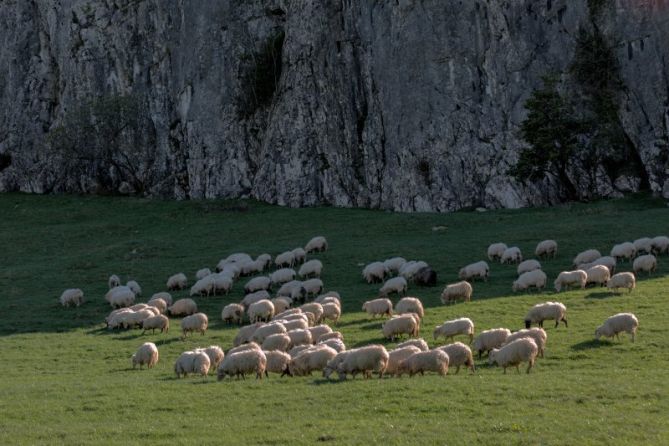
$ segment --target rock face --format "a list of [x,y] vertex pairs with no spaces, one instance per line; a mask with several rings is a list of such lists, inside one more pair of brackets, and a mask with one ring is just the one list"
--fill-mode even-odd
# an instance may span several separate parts
[[[140,98],[145,125],[132,142],[151,154],[139,167],[147,184],[146,194],[180,198],[249,197],[288,206],[316,205],[359,206],[407,211],[447,211],[470,207],[521,207],[555,202],[556,196],[551,182],[526,187],[506,175],[522,146],[517,130],[526,113],[523,104],[546,72],[566,72],[573,57],[577,29],[589,20],[587,0],[404,0],[382,1],[322,0],[62,0],[58,1],[0,0],[0,190],[100,192],[100,169],[106,172],[115,191],[133,192],[118,170],[104,164],[66,164],[67,158],[47,150],[48,136],[80,102],[102,95],[130,95]],[[669,0],[606,0],[597,25],[614,41],[625,89],[619,112],[626,134],[639,152],[652,190],[669,198]],[[599,192],[613,195],[639,187],[637,178],[600,179]],[[272,77],[263,78],[269,63]],[[268,47],[276,60],[267,61]]]

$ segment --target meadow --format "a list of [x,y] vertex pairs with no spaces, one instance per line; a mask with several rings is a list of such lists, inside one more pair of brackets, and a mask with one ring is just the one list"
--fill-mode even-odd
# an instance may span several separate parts
[[[613,294],[599,287],[556,293],[551,288],[539,293],[511,293],[516,266],[492,264],[489,282],[474,282],[473,301],[445,306],[438,299],[444,284],[456,281],[459,267],[484,258],[487,245],[499,241],[519,246],[530,259],[538,241],[551,237],[560,243],[558,258],[542,262],[551,284],[558,272],[570,268],[574,254],[591,247],[607,255],[613,244],[645,236],[669,235],[669,209],[665,201],[643,195],[584,204],[567,204],[551,208],[441,214],[402,214],[379,211],[326,208],[289,209],[248,201],[201,201],[179,202],[116,197],[4,195],[0,195],[1,296],[0,339],[0,444],[315,444],[543,444],[669,444],[669,343],[666,336],[669,257],[661,256],[656,274],[640,276],[633,293]],[[567,305],[569,328],[545,325],[548,335],[546,355],[529,374],[487,366],[487,357],[477,361],[475,375],[463,369],[457,374],[363,380],[327,381],[320,376],[216,381],[216,377],[175,379],[173,362],[183,350],[217,343],[227,351],[238,328],[224,325],[219,316],[223,305],[243,299],[243,278],[228,296],[195,298],[201,310],[210,316],[210,330],[181,341],[177,318],[168,334],[141,334],[141,330],[110,332],[102,322],[111,309],[104,299],[109,274],[137,280],[143,287],[142,302],[164,288],[168,275],[185,272],[192,283],[196,269],[214,265],[230,253],[273,254],[303,245],[314,235],[326,235],[331,249],[309,257],[323,260],[325,289],[339,291],[343,301],[343,317],[338,326],[349,348],[370,343],[394,344],[381,338],[381,321],[368,318],[360,309],[363,301],[376,297],[379,285],[367,285],[360,274],[365,263],[397,255],[426,261],[438,272],[438,287],[409,287],[409,294],[421,298],[427,310],[420,333],[433,347],[432,328],[446,320],[467,315],[476,323],[477,332],[494,327],[523,328],[523,317],[532,304],[555,299]],[[635,344],[624,334],[620,340],[594,341],[594,330],[605,318],[619,312],[634,312],[641,323]],[[129,356],[147,340],[157,343],[161,361],[151,370],[132,370]],[[87,302],[79,308],[62,308],[57,301],[62,291],[71,287],[83,288]],[[631,270],[630,263],[621,263],[617,271]],[[186,291],[173,293],[176,298],[188,295]]]

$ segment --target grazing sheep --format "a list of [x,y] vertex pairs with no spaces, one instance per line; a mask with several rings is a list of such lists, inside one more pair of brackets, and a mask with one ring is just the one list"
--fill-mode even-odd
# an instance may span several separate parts
[[331,333],[334,331],[328,326],[323,324],[317,326],[309,327],[308,330],[311,334],[312,338],[312,344],[315,344],[317,339],[326,334]]
[[62,306],[66,307],[72,305],[79,307],[84,301],[84,292],[80,289],[66,289],[60,296],[59,300]]
[[540,270],[542,267],[539,261],[538,261],[534,259],[529,259],[520,263],[517,268],[517,273],[520,277],[521,274],[535,270]]
[[306,245],[304,249],[307,253],[316,252],[320,252],[328,250],[328,243],[325,237],[321,236],[316,236],[311,239]]
[[398,274],[403,265],[407,263],[406,259],[399,257],[394,257],[384,260],[383,264],[385,268],[389,273],[393,273]]
[[[344,380],[349,373],[354,377],[358,373],[362,372],[365,377],[371,377],[372,372],[378,373],[380,379],[382,378],[388,363],[389,355],[386,349],[381,345],[369,345],[337,354],[344,355],[341,362],[337,364],[336,369],[340,380]],[[326,370],[324,370],[324,377],[326,374]]]
[[191,315],[184,317],[181,322],[182,333],[182,337],[186,339],[188,332],[199,332],[204,335],[208,327],[208,318],[206,314],[202,313],[196,313]]
[[205,276],[205,277],[199,280],[191,287],[189,295],[192,296],[207,295],[207,296],[211,295],[215,293],[215,284],[216,286],[214,275]]
[[343,341],[343,340],[335,338],[332,338],[317,342],[317,346],[319,344],[326,345],[332,348],[339,353],[345,351],[346,351],[346,347]]
[[532,323],[538,324],[538,326],[543,328],[543,320],[555,320],[555,328],[557,328],[561,320],[567,328],[568,325],[566,315],[567,310],[565,305],[559,302],[543,302],[532,307],[525,317],[524,322],[527,329],[531,328]]
[[106,326],[110,329],[120,328],[124,319],[124,314],[132,312],[127,308],[121,308],[112,311],[105,319]]
[[308,320],[305,316],[304,318],[288,320],[284,320],[284,322],[283,323],[287,331],[298,329],[308,330],[309,326],[309,322]]
[[213,288],[214,294],[218,294],[220,292],[227,294],[231,291],[234,281],[230,276],[226,275],[226,272],[216,273],[206,277],[212,279],[214,286]]
[[125,286],[118,286],[108,291],[108,292],[105,296],[105,298],[110,304],[113,308],[128,307],[134,304],[135,298],[135,294],[129,287]]
[[647,255],[642,255],[634,259],[633,266],[633,270],[635,275],[642,271],[648,272],[648,276],[649,275],[656,270],[657,264],[657,260],[655,256],[651,254],[645,254]]
[[643,237],[636,240],[634,240],[633,244],[638,254],[642,252],[646,253],[647,254],[651,254],[652,252],[652,239],[651,239],[647,237]]
[[322,292],[324,286],[322,281],[317,278],[312,278],[314,279],[309,279],[303,282],[301,288],[304,289],[306,296],[315,296]]
[[637,255],[637,250],[632,242],[624,242],[619,244],[614,245],[610,252],[610,256],[616,259],[621,261],[625,259],[630,261]]
[[311,375],[313,371],[321,371],[326,367],[327,363],[337,355],[337,351],[323,344],[319,345],[316,345],[301,352],[295,357],[291,359],[288,369],[288,374],[292,376],[302,376]]
[[554,240],[545,240],[538,243],[535,251],[535,255],[540,258],[546,257],[547,258],[554,258],[557,256],[558,246],[557,242]]
[[247,308],[254,303],[258,302],[262,300],[270,300],[271,296],[266,290],[262,290],[247,294],[240,303],[240,304]]
[[330,339],[338,339],[343,341],[343,335],[341,332],[337,331],[332,331],[334,332],[325,333],[319,336],[316,340],[316,344],[318,344]]
[[250,340],[259,344],[260,345],[270,336],[276,334],[286,334],[287,332],[285,327],[282,323],[277,321],[273,321],[273,322],[259,326],[253,333],[250,338]]
[[168,308],[168,313],[173,316],[189,315],[197,313],[197,304],[192,299],[188,298],[183,298],[175,301],[173,305]]
[[180,355],[175,363],[174,370],[178,378],[181,378],[187,376],[192,373],[197,373],[204,377],[208,376],[209,369],[211,365],[211,362],[208,355],[203,351],[186,351]]
[[418,271],[424,268],[430,266],[426,262],[422,261],[409,261],[402,266],[399,271],[399,275],[404,278],[408,281],[413,280]]
[[311,343],[306,344],[305,342],[305,344],[301,344],[293,347],[288,352],[292,359],[293,358],[297,356],[297,355],[303,351],[312,347]]
[[289,268],[284,268],[274,271],[270,276],[272,284],[282,284],[291,281],[295,279],[296,273],[293,269]]
[[636,282],[634,274],[629,272],[622,272],[614,275],[611,278],[607,283],[607,288],[612,289],[617,293],[619,288],[627,288],[629,293],[635,288]]
[[365,266],[362,272],[362,276],[368,284],[369,283],[382,282],[387,274],[388,272],[383,262],[374,262]]
[[631,313],[619,313],[606,319],[604,323],[595,330],[595,337],[598,341],[602,336],[610,338],[616,337],[619,341],[619,332],[627,332],[631,337],[632,342],[635,342],[635,337],[639,324],[637,317]]
[[320,277],[323,267],[321,260],[313,259],[306,262],[299,268],[298,275],[303,278],[312,276],[316,277]]
[[341,303],[340,299],[334,296],[328,296],[320,295],[313,301],[322,305],[323,305],[327,303],[333,303],[341,307]]
[[209,357],[210,361],[210,369],[214,369],[218,367],[224,358],[225,356],[224,352],[221,347],[216,345],[214,345],[204,348],[198,348],[193,351],[199,352],[203,352]]
[[307,329],[294,329],[287,332],[287,334],[291,340],[291,344],[293,347],[301,345],[307,345],[305,344],[313,345],[313,337],[311,332]]
[[296,290],[300,290],[302,287],[302,282],[297,280],[292,280],[287,282],[283,283],[277,292],[277,296],[283,296],[290,297],[299,295],[299,297],[304,297],[306,294],[306,290],[301,291],[298,293],[296,293]]
[[527,373],[529,373],[535,362],[538,351],[537,343],[531,338],[526,337],[515,340],[498,349],[496,348],[490,351],[488,361],[490,365],[496,364],[504,368],[504,375],[508,366],[516,366],[518,373],[520,373],[519,368],[520,363],[524,362],[528,363]]
[[419,323],[417,317],[411,313],[407,315],[402,315],[394,317],[387,321],[382,326],[383,337],[391,340],[392,342],[398,336],[405,334],[411,337],[418,336],[419,328]]
[[577,270],[573,271],[566,271],[560,272],[558,276],[554,281],[555,291],[560,292],[562,288],[569,289],[569,286],[578,286],[582,289],[585,288],[587,281],[587,273],[582,270]]
[[534,340],[538,348],[539,355],[543,358],[547,339],[547,334],[542,328],[538,327],[534,327],[529,329],[522,329],[511,334],[506,340],[505,344],[509,344],[517,339],[528,337]]
[[436,349],[423,352],[417,352],[398,364],[398,377],[404,372],[408,372],[410,377],[418,373],[424,376],[424,372],[435,372],[442,376],[447,376],[449,364],[449,355],[442,350]]
[[251,342],[252,337],[257,329],[262,326],[267,325],[264,323],[254,323],[256,324],[251,324],[241,327],[237,333],[237,334],[233,340],[233,346],[237,347],[243,344]]
[[501,260],[502,257],[507,248],[507,245],[503,243],[494,243],[488,246],[487,255],[490,261],[494,261]]
[[385,315],[392,316],[393,312],[393,306],[391,300],[387,298],[379,298],[373,300],[367,301],[362,305],[362,310],[367,312],[368,315],[375,316],[379,315],[383,316]]
[[272,259],[271,255],[267,253],[263,253],[256,258],[256,262],[259,262],[261,266],[261,269],[257,272],[261,272],[268,268],[271,264],[272,263]]
[[275,264],[277,268],[292,267],[295,263],[295,254],[291,251],[285,251],[275,257]]
[[435,342],[440,336],[448,340],[453,340],[454,336],[461,334],[469,336],[469,343],[473,341],[475,330],[474,324],[470,318],[460,318],[455,320],[445,321],[441,326],[436,326],[433,335]]
[[245,284],[244,288],[244,292],[247,294],[258,291],[263,290],[269,290],[271,287],[271,279],[266,276],[256,277],[251,279]]
[[602,265],[596,265],[586,270],[587,279],[586,280],[586,284],[596,283],[601,286],[605,286],[611,276],[610,271],[606,266]]
[[421,352],[422,350],[417,347],[412,345],[402,347],[398,347],[388,352],[389,358],[384,374],[394,376],[398,374],[399,367],[400,363],[408,358],[414,354]]
[[460,342],[457,342],[436,348],[446,353],[449,358],[449,367],[456,367],[456,374],[458,374],[461,366],[465,366],[475,373],[475,368],[472,351],[468,346]]
[[288,309],[289,309],[292,304],[292,299],[289,297],[282,296],[275,298],[271,299],[271,301],[274,305],[275,309],[275,313],[279,313],[283,312]]
[[322,305],[323,314],[322,316],[322,320],[331,320],[336,326],[341,316],[341,307],[336,303],[330,302]]
[[320,322],[323,316],[324,312],[322,305],[314,302],[309,302],[311,303],[304,304],[299,308],[304,312],[310,312],[314,314],[315,318],[315,322]]
[[166,286],[168,290],[182,290],[186,288],[187,284],[187,276],[183,273],[178,273],[169,277],[167,281]]
[[116,287],[121,286],[121,281],[118,275],[113,274],[109,277],[108,282],[108,286],[110,290]]
[[296,248],[291,251],[294,257],[294,260],[295,264],[302,264],[305,262],[306,258],[306,253],[304,249],[300,247]]
[[223,321],[229,324],[235,323],[241,325],[244,314],[244,309],[243,305],[235,303],[231,303],[224,307],[221,313],[221,317]]
[[253,323],[261,321],[267,322],[271,319],[274,314],[274,307],[273,303],[269,300],[261,300],[250,305],[247,312],[248,313],[249,321]]
[[131,289],[135,296],[141,296],[142,292],[141,286],[136,281],[132,280],[131,280],[126,283],[127,287]]
[[231,348],[230,348],[226,354],[229,355],[239,352],[244,351],[253,350],[262,351],[261,346],[254,342],[250,342]]
[[576,266],[580,264],[589,263],[603,256],[601,254],[597,249],[589,249],[578,254],[573,260],[573,265]]
[[445,304],[457,301],[458,299],[462,299],[465,301],[470,301],[473,291],[473,287],[469,282],[465,281],[461,281],[453,284],[448,284],[444,289],[441,294],[441,300],[443,304]]
[[160,298],[153,298],[147,302],[147,305],[151,306],[155,308],[162,314],[166,313],[167,311],[168,305],[164,299]]
[[513,282],[512,287],[513,292],[525,290],[529,290],[530,287],[534,287],[538,290],[542,290],[546,286],[547,276],[543,271],[539,270],[533,270],[522,274]]
[[262,343],[262,349],[265,351],[272,351],[277,350],[285,352],[290,348],[291,344],[291,338],[287,334],[283,333],[276,333],[266,337]]
[[138,364],[141,370],[143,365],[147,365],[147,368],[152,368],[159,360],[159,352],[155,344],[150,342],[148,342],[141,345],[138,349],[135,354],[132,355],[131,360],[133,368],[134,370]]
[[211,271],[209,268],[202,268],[197,271],[195,276],[197,281],[213,273]]
[[224,379],[226,375],[240,377],[244,379],[246,374],[255,372],[257,379],[262,379],[266,369],[267,363],[267,359],[262,350],[246,350],[233,353],[226,356],[219,366],[217,372],[217,378],[219,382]]
[[512,263],[518,263],[522,262],[523,258],[521,251],[518,247],[508,247],[503,253],[500,259],[501,264]]
[[303,313],[301,309],[299,308],[291,308],[289,309],[283,311],[283,312],[275,314],[274,319],[280,319],[293,320],[291,319],[297,318],[301,318],[303,317],[302,313]]
[[266,358],[265,376],[268,377],[268,373],[284,374],[292,358],[289,354],[282,351],[276,350],[262,350]]
[[146,330],[151,329],[153,335],[155,329],[160,329],[161,333],[165,332],[165,333],[169,332],[169,320],[165,315],[160,314],[155,316],[149,317],[142,321],[142,327],[143,329],[142,334],[144,334]]
[[481,358],[483,353],[502,346],[506,340],[511,334],[510,330],[506,328],[496,328],[483,331],[474,339],[472,346],[472,350],[478,352],[479,359]]
[[263,260],[255,259],[257,260],[246,262],[241,265],[241,270],[240,275],[244,276],[248,276],[257,273],[262,272],[265,268]]
[[664,253],[669,253],[669,237],[665,236],[655,236],[651,241],[651,245],[653,253],[658,255]]
[[437,282],[437,273],[430,266],[426,266],[417,270],[412,279],[415,284],[421,286],[435,286]]
[[489,267],[486,261],[480,261],[475,263],[470,264],[460,269],[458,275],[461,280],[470,280],[475,278],[479,278],[487,281],[489,274]]
[[408,346],[413,346],[418,348],[422,351],[426,351],[430,349],[426,341],[422,338],[418,338],[416,339],[410,339],[396,345],[396,348],[402,348]]
[[412,297],[404,297],[398,301],[398,302],[395,306],[394,312],[399,314],[406,313],[414,313],[418,315],[421,320],[424,316],[424,309],[422,303],[418,298]]
[[171,294],[167,292],[159,292],[153,294],[150,300],[158,299],[162,299],[169,306],[173,305],[173,300]]
[[604,266],[608,268],[610,273],[613,274],[615,270],[617,263],[616,258],[609,256],[603,256],[590,263],[582,264],[576,268],[586,271],[591,268],[599,265]]

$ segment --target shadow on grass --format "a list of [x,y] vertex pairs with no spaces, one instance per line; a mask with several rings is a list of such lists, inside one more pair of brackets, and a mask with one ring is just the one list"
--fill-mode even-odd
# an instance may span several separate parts
[[610,341],[604,341],[592,339],[575,344],[570,347],[573,350],[577,351],[593,349],[604,347],[609,347],[613,345]]
[[585,296],[586,299],[604,299],[609,298],[615,296],[615,294],[611,292],[601,291],[599,292],[592,292]]

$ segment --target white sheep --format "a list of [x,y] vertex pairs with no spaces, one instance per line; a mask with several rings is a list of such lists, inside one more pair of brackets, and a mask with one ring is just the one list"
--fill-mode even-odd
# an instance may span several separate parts
[[522,262],[523,258],[520,248],[516,247],[508,247],[503,253],[500,259],[501,264],[512,263],[518,263]]
[[636,280],[634,274],[630,272],[622,272],[616,274],[611,277],[607,283],[607,288],[612,289],[617,293],[619,288],[627,288],[629,293],[635,288],[636,284]]
[[188,298],[184,298],[176,301],[168,308],[168,313],[173,316],[188,315],[192,314],[197,313],[197,305],[194,300]]
[[627,332],[631,337],[632,342],[635,342],[635,337],[639,324],[637,317],[631,313],[619,313],[606,319],[604,323],[595,330],[595,337],[598,341],[601,336],[612,338],[615,336],[619,341],[619,332]]
[[159,292],[153,294],[150,300],[158,299],[162,299],[169,307],[173,304],[173,300],[171,294],[167,292]]
[[585,284],[589,284],[593,283],[598,284],[601,286],[605,286],[611,276],[609,268],[603,265],[596,265],[586,270],[587,279]]
[[221,313],[221,317],[223,321],[229,324],[235,323],[241,325],[242,320],[244,316],[244,309],[243,305],[235,303],[231,303],[224,307]]
[[167,290],[182,290],[186,288],[187,284],[187,276],[183,273],[178,273],[169,277],[166,283]]
[[368,315],[370,315],[374,317],[378,315],[385,316],[383,315],[392,316],[393,310],[393,305],[390,299],[386,298],[379,298],[364,302],[362,307],[362,311],[366,311]]
[[195,275],[197,281],[213,273],[211,271],[209,268],[202,268],[197,271]]
[[535,251],[535,255],[540,258],[544,257],[549,258],[554,258],[557,256],[558,246],[557,242],[554,240],[545,240],[538,243]]
[[306,349],[293,358],[291,360],[289,364],[289,374],[292,376],[302,376],[311,375],[313,371],[321,371],[326,367],[327,363],[337,355],[337,351],[326,345],[322,344]]
[[213,274],[204,277],[196,282],[191,288],[189,294],[190,296],[205,295],[209,296],[215,293],[215,278]]
[[654,254],[658,255],[664,253],[669,253],[669,237],[665,236],[655,236],[651,241],[651,246]]
[[384,260],[383,264],[386,270],[390,273],[399,273],[399,272],[403,265],[407,263],[406,259],[402,257],[395,257]]
[[338,304],[333,302],[329,302],[322,305],[323,313],[322,320],[331,320],[336,326],[341,316],[341,308]]
[[174,370],[178,378],[184,377],[192,373],[197,373],[204,377],[208,376],[209,369],[211,365],[210,357],[203,351],[185,351],[177,359],[175,363]]
[[167,311],[168,305],[164,299],[160,298],[153,298],[147,302],[147,305],[151,306],[155,308],[162,314],[166,313]]
[[165,315],[159,314],[161,315],[152,316],[147,318],[143,320],[141,325],[143,330],[142,334],[150,328],[153,334],[156,329],[160,329],[161,333],[166,332],[164,333],[169,333],[169,320]]
[[105,296],[105,298],[110,304],[113,308],[128,307],[134,304],[135,298],[135,294],[129,287],[125,286],[118,286],[108,291],[108,292]]
[[328,243],[325,237],[321,236],[314,237],[305,245],[304,249],[307,253],[316,252],[320,252],[328,250]]
[[133,293],[137,296],[141,296],[142,292],[141,286],[135,280],[131,280],[126,283],[127,287],[131,289]]
[[214,285],[214,294],[218,294],[220,292],[227,294],[231,291],[234,282],[233,278],[227,275],[225,271],[218,273],[214,273],[206,278],[212,278]]
[[184,317],[181,322],[182,336],[184,339],[189,332],[199,332],[204,335],[208,327],[208,316],[204,313],[197,313]]
[[397,373],[400,377],[403,372],[408,372],[410,377],[418,373],[422,375],[426,372],[435,372],[442,376],[447,375],[448,371],[450,357],[442,350],[436,349],[423,352],[415,353],[399,363]]
[[468,265],[460,269],[458,275],[461,280],[470,280],[475,278],[479,278],[487,281],[489,274],[489,267],[486,261],[480,261]]
[[303,278],[312,276],[316,277],[320,277],[323,267],[321,260],[313,259],[308,261],[307,261],[300,267],[298,271],[298,275]]
[[304,313],[309,312],[313,313],[315,317],[315,322],[320,322],[323,316],[324,312],[322,305],[314,302],[309,302],[311,303],[303,304],[300,308]]
[[313,337],[311,333],[308,329],[293,329],[287,332],[287,334],[290,337],[292,346],[307,345],[307,344],[312,345],[313,343]]
[[141,345],[138,349],[135,354],[132,355],[131,360],[133,368],[134,370],[138,364],[141,370],[143,365],[147,365],[147,368],[152,368],[159,360],[159,352],[155,344],[150,342],[148,342]]
[[574,258],[572,262],[574,266],[578,266],[580,264],[589,263],[603,256],[601,254],[597,249],[588,249],[588,250],[581,252]]
[[315,344],[317,339],[318,339],[325,334],[332,333],[333,331],[328,325],[320,324],[322,325],[312,326],[314,327],[309,327],[308,330],[311,334],[312,338],[312,344]]
[[297,345],[291,348],[288,352],[292,359],[293,358],[303,351],[312,347],[311,343],[308,343]]
[[407,313],[414,313],[418,315],[421,320],[424,316],[424,309],[422,303],[418,298],[412,297],[404,297],[398,301],[398,302],[395,306],[394,312],[398,314]]
[[534,364],[538,352],[538,348],[534,340],[528,337],[524,337],[516,340],[498,349],[496,348],[490,351],[488,361],[490,365],[496,364],[503,367],[505,375],[507,367],[515,366],[520,374],[519,366],[523,361],[528,363],[527,373],[529,373]]
[[587,281],[587,273],[582,270],[575,270],[573,271],[564,271],[560,272],[554,283],[555,290],[559,292],[563,289],[569,289],[569,286],[578,286],[582,289],[585,288]]
[[108,287],[110,290],[116,287],[121,286],[121,282],[120,278],[116,274],[112,274],[108,279]]
[[638,255],[641,252],[646,252],[644,253],[648,254],[652,253],[652,239],[651,239],[647,237],[641,237],[643,238],[635,239],[633,243]]
[[465,281],[461,281],[453,284],[448,284],[444,289],[441,294],[441,300],[443,304],[454,302],[459,299],[463,299],[465,301],[470,301],[473,291],[473,287],[469,282]]
[[267,363],[267,359],[263,351],[254,349],[241,351],[226,355],[226,356],[219,366],[217,372],[217,379],[220,381],[224,379],[226,375],[245,378],[245,375],[249,373],[256,373],[256,379],[262,379],[266,369]]
[[271,301],[274,305],[275,309],[275,313],[280,313],[288,309],[289,309],[292,304],[292,300],[290,297],[280,296],[281,297],[272,298]]
[[657,260],[655,256],[651,254],[645,254],[647,255],[642,255],[634,259],[633,266],[633,271],[635,275],[641,272],[648,272],[648,276],[657,269]]
[[503,253],[507,250],[507,245],[504,243],[494,243],[488,246],[487,253],[488,259],[491,261],[501,260]]
[[410,314],[394,317],[387,321],[382,326],[382,331],[383,337],[391,340],[392,341],[398,336],[405,334],[411,337],[415,337],[418,336],[419,328],[419,320],[414,314]]
[[273,322],[259,326],[253,333],[250,338],[250,340],[261,345],[270,336],[276,334],[286,334],[287,332],[286,328],[282,323],[277,321],[273,321]]
[[227,351],[226,355],[230,355],[238,352],[251,350],[262,351],[261,346],[254,342],[247,342],[249,343],[242,344],[235,347],[231,348]]
[[267,322],[271,319],[274,314],[274,304],[269,300],[265,299],[254,303],[249,306],[247,311],[249,319],[251,323],[262,321]]
[[609,255],[617,260],[621,260],[621,261],[625,259],[630,261],[637,255],[637,251],[633,243],[629,242],[625,242],[618,244],[614,245]]
[[282,284],[291,281],[295,279],[296,273],[293,269],[289,268],[282,268],[273,272],[270,277],[272,284]]
[[458,374],[461,366],[465,366],[475,373],[475,368],[472,351],[468,346],[460,342],[453,343],[436,348],[446,353],[449,358],[449,367],[456,367],[456,374]]
[[389,358],[386,369],[384,374],[393,376],[398,373],[399,366],[401,362],[405,360],[409,357],[416,353],[423,351],[417,347],[412,345],[402,347],[398,347],[388,352]]
[[518,276],[526,272],[529,272],[535,270],[540,270],[542,267],[539,261],[538,261],[534,259],[528,259],[518,264],[517,271]]
[[263,271],[271,265],[272,261],[272,259],[271,255],[267,253],[263,253],[256,258],[256,262],[260,262],[261,268],[258,272],[262,272]]
[[537,327],[532,328],[519,330],[511,334],[506,340],[505,344],[511,343],[517,339],[528,337],[534,340],[538,348],[539,355],[543,358],[546,344],[547,340],[547,334],[543,328]]
[[422,261],[409,261],[402,266],[399,271],[399,275],[404,278],[408,281],[413,279],[415,274],[421,269],[430,266],[426,262]]
[[265,264],[264,260],[258,259],[246,262],[241,265],[241,270],[240,275],[246,276],[261,272],[265,269]]
[[279,351],[286,352],[290,348],[291,344],[291,338],[287,334],[283,333],[276,333],[266,337],[262,343],[262,349],[265,351],[281,350]]
[[296,248],[291,251],[294,257],[294,260],[295,264],[301,264],[305,262],[306,260],[306,252],[303,248],[299,247],[297,248]]
[[285,251],[276,256],[274,261],[276,266],[279,268],[290,267],[294,266],[295,262],[295,254],[291,251]]
[[436,326],[433,335],[435,342],[439,337],[443,337],[447,340],[453,340],[453,337],[460,334],[469,336],[469,342],[472,343],[475,331],[475,327],[473,321],[468,318],[460,318],[458,319],[451,320],[444,322],[441,326]]
[[258,291],[263,290],[269,290],[271,287],[271,279],[266,276],[261,276],[250,279],[244,286],[244,292],[247,294]]
[[334,296],[326,296],[320,295],[313,301],[322,305],[329,303],[337,304],[340,308],[341,306],[341,300],[338,298]]
[[545,273],[541,270],[533,270],[522,274],[513,282],[512,287],[513,292],[525,290],[529,290],[530,287],[534,287],[538,290],[542,290],[546,286],[547,277]]
[[543,320],[555,320],[555,327],[556,329],[562,320],[566,328],[568,325],[566,315],[567,309],[565,305],[559,302],[549,302],[551,301],[537,304],[531,308],[525,317],[524,321],[527,329],[531,328],[532,323],[538,324],[538,326],[543,328]]
[[385,267],[384,263],[376,261],[378,262],[373,262],[365,266],[362,271],[362,276],[368,284],[369,283],[382,282],[387,274],[388,272],[387,268]]
[[247,308],[252,304],[258,302],[262,300],[270,300],[271,298],[270,294],[265,290],[261,290],[245,295],[240,304]]
[[419,348],[420,351],[425,351],[429,350],[429,347],[426,341],[422,338],[419,338],[415,339],[410,339],[396,345],[396,348],[402,348],[408,346],[413,346]]
[[339,352],[346,351],[346,347],[343,341],[343,340],[335,338],[332,338],[321,341],[318,342],[317,345],[320,344],[326,345],[332,348],[339,353]]
[[300,319],[286,320],[285,319],[283,323],[287,331],[298,329],[307,330],[309,327],[309,322],[307,318],[305,317]]
[[321,334],[316,340],[316,344],[318,344],[330,339],[338,339],[343,341],[343,335],[341,332],[337,331],[332,331],[332,332]]
[[[336,367],[340,380],[344,380],[349,373],[354,377],[358,373],[362,373],[366,377],[371,377],[372,372],[378,373],[380,379],[382,378],[388,363],[389,357],[387,350],[381,345],[374,344],[339,353],[337,355],[344,355],[342,360]],[[323,374],[326,375],[326,369]]]
[[477,352],[480,359],[483,353],[502,346],[506,340],[511,334],[510,330],[506,328],[496,328],[483,331],[474,339],[472,346],[472,350]]
[[266,360],[265,376],[268,377],[268,373],[275,373],[283,375],[286,374],[287,369],[290,362],[292,358],[289,354],[282,351],[276,350],[263,350]]
[[292,297],[290,296],[305,297],[302,295],[306,295],[306,290],[300,290],[302,287],[302,281],[295,280],[291,280],[282,284],[276,293],[277,296],[281,296]]
[[203,352],[209,357],[210,361],[210,370],[218,367],[224,358],[225,356],[224,352],[221,347],[216,345],[214,345],[204,348],[198,348],[193,351],[199,352]]
[[274,319],[279,319],[292,320],[288,318],[302,317],[302,310],[298,308],[289,308],[291,309],[287,309],[280,313],[275,314]]
[[315,296],[319,294],[323,289],[324,285],[322,281],[317,278],[313,278],[302,282],[301,288],[305,290],[306,296]]
[[72,305],[79,306],[84,303],[84,292],[80,289],[67,289],[60,295],[59,301],[62,306],[66,307]]
[[591,268],[599,265],[604,266],[608,268],[611,274],[613,274],[616,268],[617,264],[616,258],[611,256],[603,256],[590,263],[582,264],[576,268],[586,271]]

